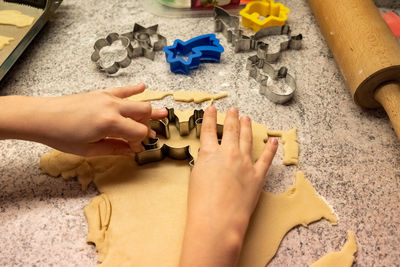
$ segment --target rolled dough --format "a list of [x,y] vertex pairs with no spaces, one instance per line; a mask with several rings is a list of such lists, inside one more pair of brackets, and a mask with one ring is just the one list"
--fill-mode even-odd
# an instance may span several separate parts
[[357,246],[354,232],[350,231],[348,233],[348,239],[341,250],[337,252],[332,252],[327,254],[309,267],[338,267],[336,266],[345,267],[351,267],[355,258],[354,259],[354,255],[357,251]]
[[34,17],[29,16],[25,15],[21,12],[16,10],[0,10],[0,24],[7,25],[13,25],[19,27],[24,27],[32,25],[33,21],[34,21]]
[[144,102],[149,101],[160,100],[165,97],[172,95],[175,101],[184,102],[189,102],[200,103],[209,100],[215,100],[229,96],[225,93],[217,94],[212,94],[202,91],[196,90],[190,91],[186,91],[182,90],[173,92],[165,92],[146,89],[143,93],[132,96],[126,99]]
[[5,36],[1,36],[0,34],[0,50],[2,50],[6,45],[10,44],[10,42],[14,40],[14,38]]
[[[77,177],[84,187],[91,181],[95,183],[101,195],[94,198],[85,209],[89,229],[87,241],[95,244],[98,251],[101,266],[155,266],[174,267],[178,265],[185,223],[187,194],[190,169],[187,161],[178,161],[170,159],[140,166],[130,157],[117,156],[85,158],[56,151],[52,151],[41,158],[40,166],[44,172],[54,176],[60,175],[64,178]],[[251,220],[243,248],[239,266],[248,267],[264,267],[275,254],[283,237],[289,230],[298,225],[306,226],[310,223],[325,218],[333,224],[337,224],[337,217],[304,176],[302,172],[297,172],[294,185],[282,194],[261,193],[259,202]],[[159,140],[161,144],[166,143],[172,146],[191,146],[191,152],[196,159],[199,145],[199,140],[193,131],[187,136],[179,136],[175,126],[170,126],[171,138]],[[253,123],[254,145],[255,149],[253,157],[257,158],[263,150],[267,129],[264,125]],[[218,121],[222,120],[225,115],[219,114]]]

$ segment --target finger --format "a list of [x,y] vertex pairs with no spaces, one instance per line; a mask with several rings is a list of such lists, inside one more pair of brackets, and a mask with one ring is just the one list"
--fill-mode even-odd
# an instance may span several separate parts
[[242,153],[251,157],[253,141],[253,137],[252,133],[251,122],[250,118],[247,116],[245,116],[240,118],[240,149]]
[[106,136],[117,138],[122,138],[131,144],[139,144],[150,134],[150,130],[148,126],[144,124],[135,121],[127,118],[123,118],[120,120],[111,127],[108,133],[105,133]]
[[146,86],[144,83],[139,84],[134,86],[129,86],[113,88],[108,90],[111,94],[119,98],[124,98],[137,94],[141,93],[145,90]]
[[227,113],[224,123],[223,135],[221,144],[222,146],[226,145],[230,146],[231,145],[239,146],[239,136],[240,134],[239,127],[238,110],[235,108],[230,108]]
[[107,139],[103,139],[97,142],[88,144],[86,148],[85,155],[83,156],[89,156],[87,157],[96,156],[115,155],[119,155],[134,156],[134,153],[127,142],[120,140],[109,138]]
[[200,142],[200,148],[208,149],[212,149],[218,146],[217,132],[216,128],[217,120],[217,111],[215,107],[213,106],[209,106],[205,111],[203,118],[201,127]]
[[129,145],[131,149],[134,153],[139,153],[145,150],[141,142],[137,143],[135,143],[129,142]]
[[267,143],[262,154],[255,164],[254,166],[256,171],[256,177],[263,178],[264,178],[269,168],[276,153],[278,145],[278,142],[276,138],[269,138]]
[[[124,117],[133,119],[134,120],[142,123],[147,124],[151,117],[153,113],[151,104],[146,102],[124,101],[120,101],[120,105],[119,110],[120,114]],[[156,111],[155,114],[158,114],[158,111]]]
[[155,120],[159,120],[165,118],[168,114],[168,112],[166,108],[161,108],[163,109],[153,109],[151,113],[151,119]]

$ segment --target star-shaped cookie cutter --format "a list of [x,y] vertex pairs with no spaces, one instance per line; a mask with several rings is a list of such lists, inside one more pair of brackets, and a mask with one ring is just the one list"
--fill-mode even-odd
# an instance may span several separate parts
[[[139,165],[160,161],[167,157],[178,160],[189,160],[189,164],[192,168],[194,165],[194,159],[190,152],[190,146],[178,147],[173,147],[164,143],[160,148],[159,146],[159,139],[155,138],[143,143],[145,150],[142,152],[136,154],[135,159]],[[168,139],[170,138],[170,132],[169,127],[171,123],[174,123],[180,135],[183,136],[188,135],[195,128],[197,138],[200,138],[201,127],[204,111],[202,110],[194,110],[193,113],[187,121],[180,121],[178,117],[176,116],[173,108],[167,108],[168,112],[167,117],[162,120],[158,120],[150,121],[150,127],[158,134]],[[222,125],[217,125],[217,135],[219,139],[222,137],[223,127]]]
[[[189,74],[191,70],[199,67],[200,63],[205,62],[220,62],[221,53],[225,50],[220,43],[219,39],[216,38],[215,34],[206,34],[191,39],[185,42],[179,39],[175,40],[173,45],[164,47],[163,50],[165,53],[167,62],[170,64],[170,68],[173,73]],[[182,58],[187,56],[186,60]]]
[[[288,73],[288,69],[286,67],[282,67],[278,70],[275,70],[272,65],[268,64],[265,60],[260,58],[256,55],[255,55],[248,58],[246,69],[250,70],[249,71],[249,76],[255,79],[260,85],[259,92],[264,95],[270,100],[275,103],[280,104],[286,103],[288,101],[292,98],[295,92],[297,87],[295,78]],[[269,81],[268,79],[278,80],[283,78],[289,89],[285,91],[279,92],[275,91],[268,83]]]
[[[233,44],[235,53],[256,50],[258,51],[260,57],[264,58],[267,62],[272,63],[277,61],[283,51],[290,49],[299,50],[302,46],[302,34],[292,36],[290,27],[288,25],[267,27],[257,32],[253,35],[249,36],[244,35],[242,30],[239,29],[239,17],[231,15],[224,9],[216,6],[214,9],[215,32],[222,32],[228,42]],[[274,35],[287,35],[288,40],[281,42],[279,51],[271,53],[268,52],[269,45],[261,40],[262,38]]]
[[[99,68],[109,74],[114,74],[120,70],[118,69],[128,67],[133,59],[137,57],[143,56],[154,61],[155,53],[161,50],[167,43],[166,38],[158,33],[158,24],[147,28],[135,23],[133,31],[120,35],[117,33],[111,33],[105,38],[100,39],[95,42],[94,48],[95,50],[90,59],[97,64]],[[100,50],[107,46],[111,46],[115,41],[121,41],[122,47],[126,50],[127,56],[122,60],[114,63],[110,66],[104,66],[102,63],[102,58]],[[153,40],[157,39],[153,44]]]
[[[242,22],[243,26],[251,29],[256,32],[267,27],[276,26],[280,26],[284,25],[287,19],[287,14],[291,11],[287,7],[280,3],[275,3],[274,0],[267,1],[253,1],[247,4],[245,8],[240,11],[240,15],[242,16]],[[260,19],[260,16],[264,17],[264,19]]]
[[[147,28],[139,24],[135,23],[134,27],[132,32],[129,32],[121,35],[130,39],[131,43],[133,47],[133,52],[132,56],[135,57],[143,56],[149,59],[154,60],[156,50],[157,51],[162,51],[163,47],[167,45],[167,41],[165,37],[159,34],[158,33],[158,25],[154,25]],[[156,39],[154,43],[151,40]]]

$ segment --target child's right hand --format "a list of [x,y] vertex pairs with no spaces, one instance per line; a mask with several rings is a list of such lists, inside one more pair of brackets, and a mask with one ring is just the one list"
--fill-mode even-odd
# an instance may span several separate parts
[[156,134],[148,127],[150,119],[161,119],[167,116],[167,109],[157,109],[153,110],[150,104],[145,102],[137,102],[124,100],[124,98],[143,92],[145,88],[144,84],[138,85],[105,90],[97,90],[88,93],[64,96],[40,98],[16,96],[5,97],[0,99],[0,104],[5,105],[8,116],[0,115],[0,139],[9,138],[28,140],[42,143],[65,152],[84,156],[115,155],[119,154],[130,155],[139,152],[143,149],[141,143],[145,137]]

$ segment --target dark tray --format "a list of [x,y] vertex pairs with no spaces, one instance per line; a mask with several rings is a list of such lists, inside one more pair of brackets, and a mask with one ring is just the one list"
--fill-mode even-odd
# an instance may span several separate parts
[[[30,43],[46,23],[61,3],[63,0],[41,0],[43,3],[42,8],[34,7],[33,5],[27,4],[31,1],[22,1],[13,0],[14,3],[3,1],[5,0],[0,0],[0,10],[17,10],[22,12],[23,14],[31,16],[35,18],[34,22],[31,26],[20,28],[9,25],[0,25],[0,35],[11,37],[15,39],[10,44],[5,46],[0,52],[0,80],[3,78]],[[32,1],[33,4],[36,1]]]

